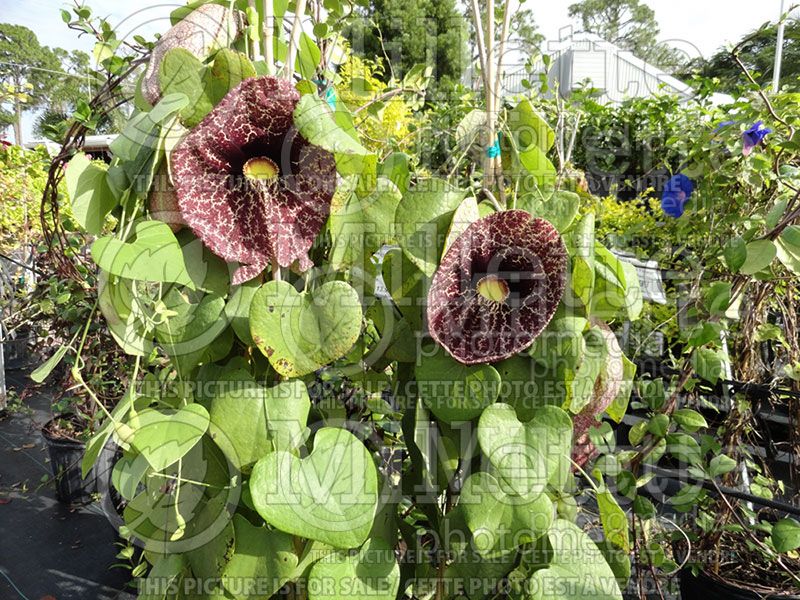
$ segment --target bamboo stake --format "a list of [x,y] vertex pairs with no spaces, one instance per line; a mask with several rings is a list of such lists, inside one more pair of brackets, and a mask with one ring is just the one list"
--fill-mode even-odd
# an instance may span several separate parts
[[292,82],[294,75],[294,70],[295,60],[299,47],[299,39],[302,28],[302,18],[305,12],[307,0],[297,0],[296,10],[290,36],[289,47],[287,51],[287,61],[284,67],[284,78]]
[[[487,148],[494,144],[497,138],[496,125],[496,101],[494,89],[494,75],[496,67],[495,63],[494,42],[495,17],[494,13],[495,7],[495,0],[487,0],[486,30],[485,34],[487,83],[485,91],[487,114]],[[484,171],[485,187],[491,189],[494,183],[494,174],[495,158],[485,152],[484,161]]]
[[[505,0],[503,22],[498,49],[498,53],[494,86],[494,91],[496,106],[496,111],[499,107],[501,92],[501,84],[503,69],[504,52],[510,29],[511,9],[511,0]],[[505,184],[503,175],[502,160],[499,156],[494,159],[493,172],[493,177],[497,182],[501,201],[504,207],[507,205],[505,190]]]
[[482,22],[479,9],[478,0],[472,0],[471,5],[472,6],[473,20],[476,32],[476,37],[480,63],[481,72],[481,76],[484,82],[484,87],[488,89],[488,82],[486,74],[487,63],[485,49],[483,34]]
[[505,46],[507,41],[510,27],[511,12],[510,8],[511,4],[511,0],[507,0],[504,9],[504,14],[501,35],[498,48],[497,69],[494,87],[496,93],[500,93],[501,85],[503,59],[505,50]]
[[263,17],[264,21],[263,25],[262,42],[262,51],[267,67],[267,71],[271,76],[275,71],[274,40],[274,11],[273,0],[263,0]]

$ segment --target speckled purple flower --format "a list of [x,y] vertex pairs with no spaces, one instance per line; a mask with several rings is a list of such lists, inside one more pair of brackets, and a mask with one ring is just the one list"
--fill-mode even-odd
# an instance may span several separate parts
[[241,263],[232,280],[234,284],[242,283],[258,275],[274,261],[285,268],[296,262],[303,271],[313,266],[307,254],[327,219],[336,181],[335,163],[332,154],[308,143],[293,126],[292,115],[300,95],[289,81],[268,76],[245,80],[225,97],[200,124],[186,136],[172,155],[173,179],[182,218],[211,251],[227,261]]
[[742,136],[743,142],[743,155],[748,156],[751,154],[755,147],[762,143],[764,139],[772,130],[764,126],[762,121],[758,121],[751,127],[743,132]]
[[512,210],[492,214],[473,223],[448,249],[433,279],[428,296],[427,316],[431,336],[458,361],[468,365],[499,361],[528,348],[550,321],[564,293],[567,258],[565,246],[556,229],[547,221],[533,217],[526,211]]

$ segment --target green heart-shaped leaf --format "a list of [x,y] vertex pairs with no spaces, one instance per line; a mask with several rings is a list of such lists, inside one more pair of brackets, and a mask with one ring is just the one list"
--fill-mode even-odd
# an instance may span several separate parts
[[265,521],[283,531],[325,543],[338,548],[353,548],[361,546],[369,535],[375,515],[378,501],[378,486],[377,473],[369,452],[355,436],[343,429],[323,428],[316,433],[313,452],[302,460],[290,453],[281,451],[268,454],[255,465],[250,481],[250,488],[255,508]]
[[135,431],[133,441],[134,448],[145,457],[154,470],[161,471],[185,456],[196,444],[205,433],[209,424],[209,414],[200,404],[190,404],[176,411],[165,411],[153,409],[147,409],[138,414],[131,424]]
[[298,557],[294,552],[293,537],[281,532],[251,525],[247,519],[237,514],[233,520],[235,535],[235,551],[223,573],[222,584],[236,600],[256,598],[269,598],[290,580],[298,563]]
[[408,258],[428,276],[432,276],[436,270],[454,213],[461,203],[466,192],[451,187],[445,180],[431,178],[417,183],[415,187],[406,192],[398,206],[395,216],[398,242]]
[[395,211],[401,199],[401,194],[396,185],[388,179],[382,177],[377,180],[375,189],[362,198],[355,191],[356,178],[349,178],[349,189],[345,186],[339,186],[345,197],[340,197],[338,191],[331,206],[330,226],[332,242],[331,261],[333,268],[340,269],[359,264],[383,246],[393,241],[393,223]]
[[378,538],[371,538],[357,551],[331,553],[318,562],[313,566],[309,576],[309,599],[314,600],[346,598],[352,600],[392,600],[396,598],[400,582],[400,570],[392,546]]
[[104,272],[124,278],[152,282],[174,282],[194,288],[194,283],[187,273],[180,245],[167,224],[157,221],[142,221],[135,226],[135,242],[123,242],[112,236],[103,237],[95,241],[91,250],[92,258]]
[[260,288],[253,298],[250,311],[250,321],[252,337],[259,349],[265,354],[276,371],[286,377],[297,377],[311,373],[345,355],[359,338],[362,322],[362,310],[357,292],[347,283],[340,281],[327,282],[312,293],[298,293],[291,284],[281,281],[270,281]]
[[486,407],[495,402],[499,394],[501,381],[498,372],[490,365],[466,366],[454,360],[441,348],[437,346],[432,352],[424,352],[415,371],[418,385],[418,393],[428,409],[439,419],[447,422],[466,421],[479,417]]
[[326,101],[315,94],[307,94],[302,96],[295,109],[293,115],[294,124],[304,139],[313,145],[318,146],[334,154],[339,172],[344,176],[356,174],[364,175],[376,172],[377,164],[377,156],[372,152],[366,149],[357,141],[338,123],[332,117],[331,110]]
[[510,494],[507,486],[487,472],[479,472],[471,475],[464,483],[458,504],[463,507],[465,519],[475,541],[476,551],[481,552],[493,552],[499,549],[510,550],[517,546],[534,540],[547,532],[553,522],[555,510],[553,503],[544,492],[531,499]]
[[117,206],[117,200],[106,180],[107,168],[102,162],[90,160],[84,153],[77,153],[70,161],[65,174],[66,186],[71,203],[72,213],[80,225],[89,233],[95,235],[101,234],[107,214]]
[[565,411],[557,407],[545,406],[535,410],[532,418],[526,422],[520,422],[513,407],[499,402],[487,408],[481,416],[478,426],[478,438],[481,449],[504,482],[517,495],[530,498],[542,492],[548,483],[560,488],[565,484],[570,472],[570,456],[572,445],[572,421]]
[[201,362],[207,349],[227,329],[228,323],[223,314],[225,302],[222,298],[214,294],[206,294],[197,302],[193,302],[177,288],[173,287],[163,297],[164,310],[171,315],[156,327],[156,337],[184,377]]
[[299,380],[284,382],[272,388],[257,386],[252,380],[243,382],[241,386],[233,385],[231,389],[215,397],[210,408],[210,434],[234,466],[242,471],[273,450],[291,451],[303,443],[302,438],[311,405],[305,384]]
[[[552,554],[548,567],[533,573],[526,586],[530,593],[527,597],[536,600],[584,600],[589,597],[595,600],[621,600],[622,596],[614,574],[597,545],[578,527],[568,521],[558,519],[548,533]],[[579,585],[564,585],[565,582],[575,582]]]
[[159,69],[160,86],[163,94],[181,93],[187,96],[189,103],[180,113],[180,122],[190,128],[197,126],[202,120],[225,95],[245,79],[256,75],[255,69],[251,61],[244,55],[228,48],[221,49],[216,55],[213,63],[207,66],[186,49],[178,47],[170,50],[165,54]]
[[573,222],[577,216],[580,205],[580,198],[577,194],[567,191],[550,192],[537,189],[527,194],[521,195],[517,200],[516,208],[530,212],[533,216],[542,218],[553,224],[559,232],[564,232]]

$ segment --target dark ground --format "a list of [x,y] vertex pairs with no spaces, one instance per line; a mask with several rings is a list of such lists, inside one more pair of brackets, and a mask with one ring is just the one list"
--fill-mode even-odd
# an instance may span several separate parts
[[[119,550],[117,534],[102,512],[99,503],[73,509],[56,501],[48,453],[39,429],[50,417],[50,399],[46,393],[38,393],[23,402],[29,408],[17,412],[11,411],[0,419],[0,600],[127,600],[134,597],[122,591],[129,579],[129,571],[111,566],[120,561],[114,557]],[[20,391],[27,383],[27,372],[7,371],[9,388]]]

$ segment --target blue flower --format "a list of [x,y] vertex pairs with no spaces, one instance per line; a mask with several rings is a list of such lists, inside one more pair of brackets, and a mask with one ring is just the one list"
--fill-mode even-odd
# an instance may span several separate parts
[[715,129],[715,132],[719,132],[724,129],[730,126],[735,124],[735,121],[729,120],[728,121],[724,121],[719,123]]
[[752,153],[753,149],[762,142],[767,135],[773,131],[770,129],[763,126],[763,121],[758,121],[751,127],[743,132],[742,136],[743,142],[743,155],[748,156]]
[[667,215],[678,219],[683,214],[685,204],[694,190],[694,183],[686,176],[682,174],[677,174],[670,178],[667,182],[663,190],[661,203],[662,209]]

